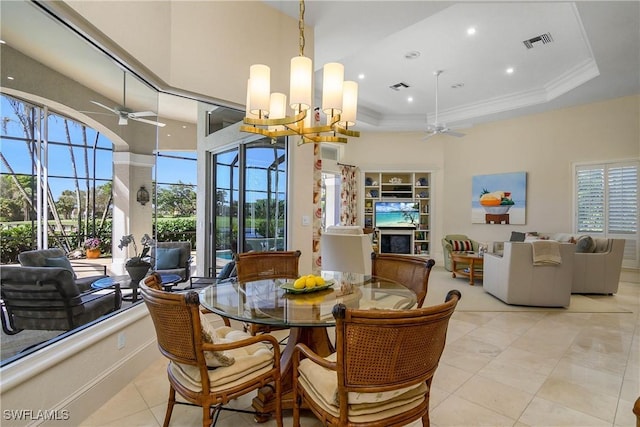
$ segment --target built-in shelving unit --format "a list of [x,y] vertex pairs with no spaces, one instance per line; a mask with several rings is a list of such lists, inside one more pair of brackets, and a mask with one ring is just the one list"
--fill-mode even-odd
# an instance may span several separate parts
[[[411,254],[429,255],[430,251],[430,235],[431,193],[430,189],[431,173],[427,172],[382,172],[370,171],[364,173],[364,198],[363,227],[368,228],[376,228],[376,238],[380,239],[380,234],[375,223],[375,203],[379,201],[412,201],[418,204],[419,212],[418,224],[412,234],[411,245]],[[379,249],[384,245],[377,244]]]

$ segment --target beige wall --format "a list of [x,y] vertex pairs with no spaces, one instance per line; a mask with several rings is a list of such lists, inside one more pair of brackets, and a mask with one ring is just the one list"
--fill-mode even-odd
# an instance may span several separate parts
[[[408,133],[364,133],[361,138],[352,140],[347,146],[345,162],[359,166],[363,170],[431,170],[434,174],[432,197],[433,210],[432,223],[432,255],[442,262],[442,249],[439,242],[444,234],[461,233],[483,242],[507,240],[512,230],[525,231],[571,232],[573,228],[573,164],[609,160],[638,159],[640,152],[640,95],[622,98],[477,126],[464,130],[465,138],[438,136],[425,141],[422,134]],[[525,225],[488,225],[471,223],[471,198],[479,195],[471,195],[472,176],[477,175],[527,171],[527,208]]]
[[[246,98],[246,87],[250,66],[258,62],[271,66],[271,90],[288,93],[289,60],[298,54],[298,21],[259,1],[65,1],[71,7],[172,87],[218,99],[225,103],[244,105]],[[305,35],[306,42],[305,55],[313,57],[313,34],[309,31]]]

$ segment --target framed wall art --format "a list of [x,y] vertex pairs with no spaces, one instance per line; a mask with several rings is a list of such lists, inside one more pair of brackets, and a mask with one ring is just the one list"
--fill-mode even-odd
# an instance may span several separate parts
[[526,172],[507,173],[472,176],[472,198],[471,209],[472,223],[522,225],[526,223]]

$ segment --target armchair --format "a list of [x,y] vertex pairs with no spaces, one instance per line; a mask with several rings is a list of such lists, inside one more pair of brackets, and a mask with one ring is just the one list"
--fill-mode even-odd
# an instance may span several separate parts
[[575,245],[568,243],[557,243],[561,259],[561,265],[533,265],[533,244],[528,242],[505,242],[502,256],[490,253],[484,254],[484,273],[483,286],[484,290],[508,304],[531,306],[560,307],[569,305],[572,285],[574,256]]
[[448,323],[461,296],[459,291],[451,290],[443,304],[408,310],[363,310],[347,308],[343,303],[335,305],[332,312],[336,320],[336,352],[326,357],[317,354],[304,344],[297,344],[293,354],[293,426],[300,427],[300,407],[308,407],[324,426],[356,426],[379,427],[407,425],[420,419],[423,426],[429,426],[429,399],[432,380],[445,346]]
[[[472,251],[477,252],[479,249],[479,242],[471,239],[468,236],[460,234],[450,234],[444,236],[441,241],[443,246],[444,266],[447,271],[452,271],[452,264],[451,260],[450,253],[454,250],[452,242],[454,241],[459,242],[470,242],[471,248]],[[456,249],[459,250],[465,250],[463,249]]]
[[0,270],[0,289],[2,301],[2,327],[5,334],[13,335],[25,330],[58,330],[67,331],[90,322],[121,307],[121,293],[119,285],[107,293],[100,289],[85,292],[81,292],[74,281],[72,272],[67,269],[58,267],[5,267]]
[[574,255],[574,267],[572,288],[571,289],[572,293],[600,294],[613,294],[617,292],[620,278],[620,275],[624,252],[625,243],[625,239],[617,239],[595,238],[595,244],[596,248],[594,252],[576,252]]
[[151,247],[150,255],[155,271],[161,274],[174,274],[178,275],[182,278],[181,282],[189,281],[191,266],[191,241],[179,241],[177,242],[158,242],[156,246]]
[[[68,269],[71,272],[76,285],[81,293],[91,289],[91,284],[97,280],[107,277],[106,266],[95,263],[83,263],[75,262],[71,263],[62,249],[56,248],[44,249],[27,251],[23,252],[18,255],[18,260],[23,267],[60,267]],[[92,274],[78,278],[77,272],[95,272],[101,274]]]

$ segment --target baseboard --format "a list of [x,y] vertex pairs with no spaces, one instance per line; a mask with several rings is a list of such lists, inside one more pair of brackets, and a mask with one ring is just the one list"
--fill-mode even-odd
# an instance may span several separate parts
[[103,406],[107,401],[118,393],[132,381],[137,375],[162,356],[158,350],[157,344],[154,335],[152,340],[144,345],[138,348],[136,352],[131,354],[126,358],[122,359],[107,372],[104,372],[102,376],[96,378],[83,389],[78,391],[66,399],[63,406],[69,413],[73,415],[73,419],[80,421],[84,420],[90,416]]

